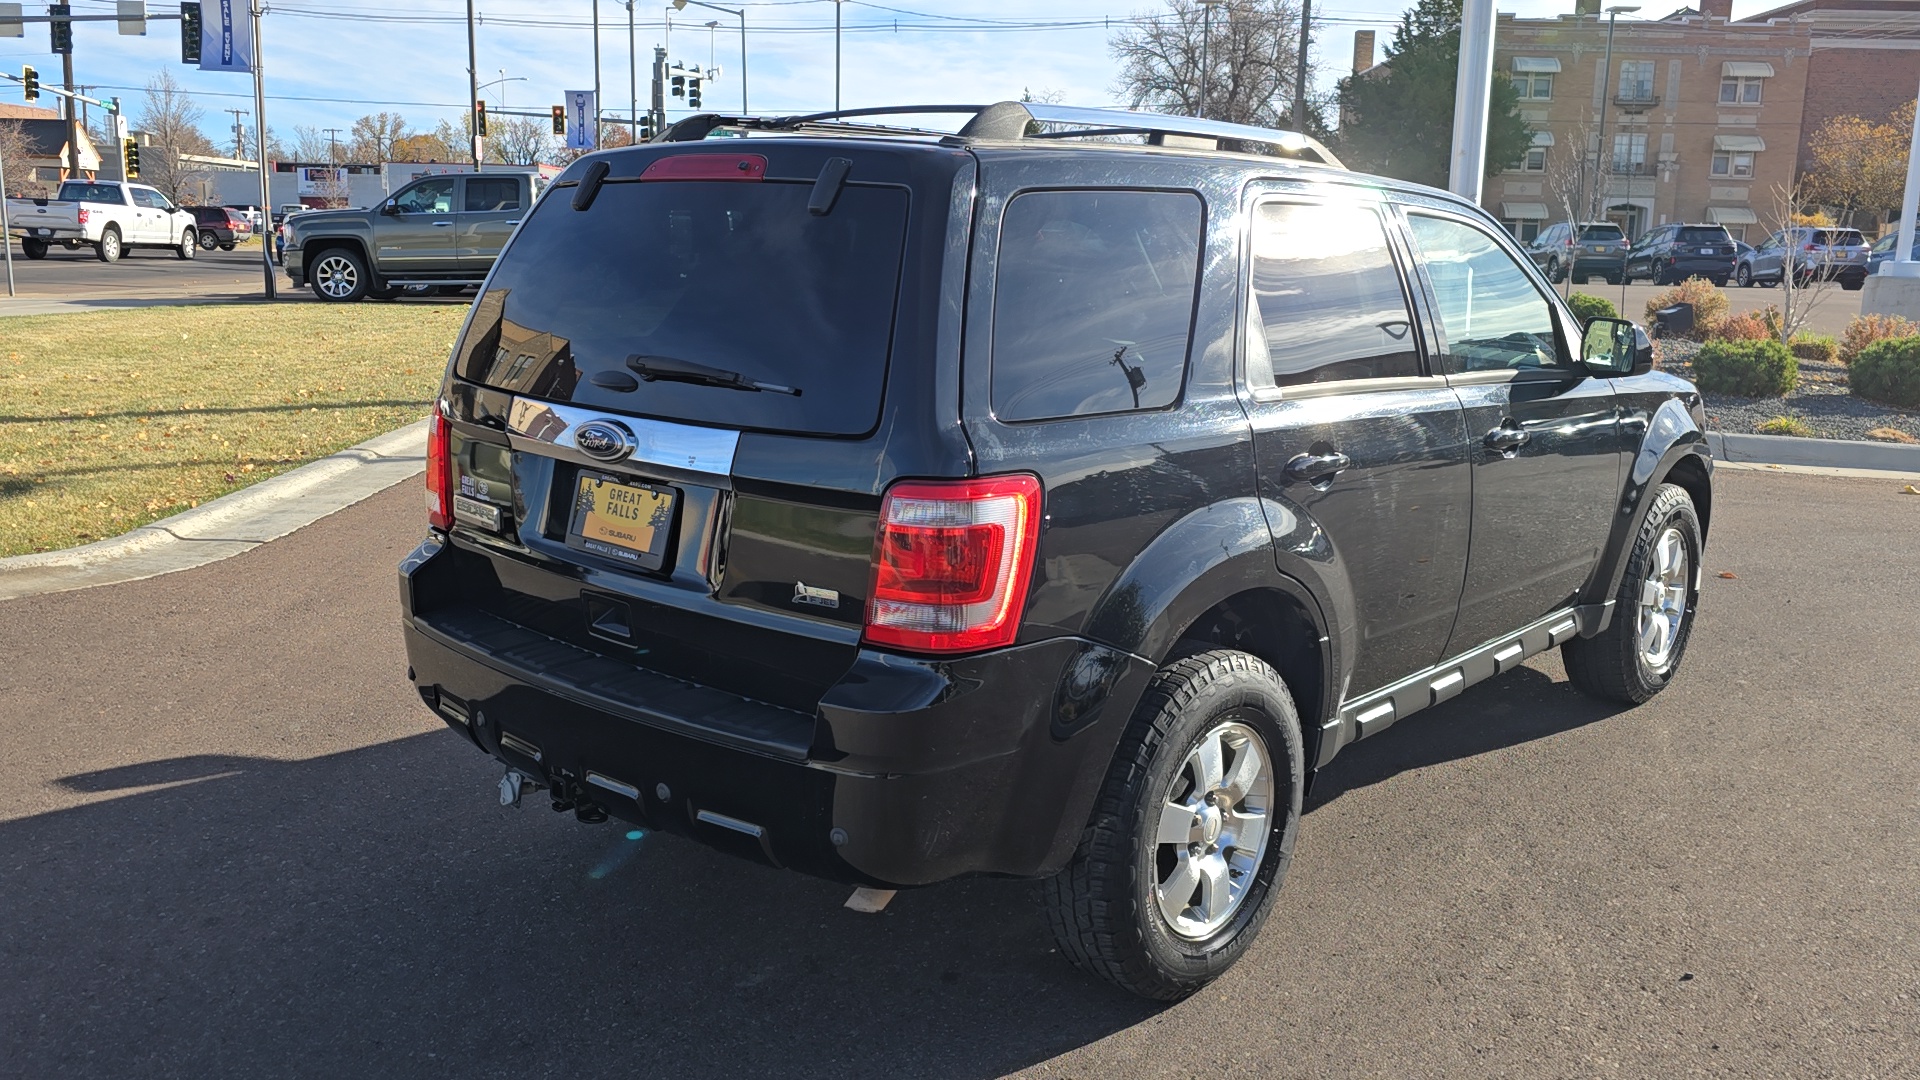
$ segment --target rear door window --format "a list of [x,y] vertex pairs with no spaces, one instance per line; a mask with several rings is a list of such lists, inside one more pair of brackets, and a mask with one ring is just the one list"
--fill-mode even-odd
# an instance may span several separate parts
[[1257,389],[1353,379],[1408,377],[1422,374],[1412,321],[1402,281],[1379,212],[1364,206],[1266,202],[1256,207],[1253,224],[1251,302],[1247,369],[1249,385]]
[[1160,408],[1174,403],[1182,387],[1196,297],[1203,217],[1201,199],[1193,192],[1078,190],[1026,192],[1011,200],[1003,216],[996,272],[991,347],[991,397],[994,414],[1002,421],[1036,420]]
[[508,177],[468,177],[465,181],[464,211],[472,212],[510,211],[520,209],[519,180]]

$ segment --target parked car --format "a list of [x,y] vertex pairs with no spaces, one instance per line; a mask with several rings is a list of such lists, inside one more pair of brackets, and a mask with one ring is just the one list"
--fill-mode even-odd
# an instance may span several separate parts
[[[1898,237],[1897,229],[1877,239],[1869,248],[1869,263],[1868,274],[1879,273],[1881,264],[1892,258]],[[1920,249],[1920,238],[1909,249],[1909,260],[1914,259],[1914,252]]]
[[126,251],[142,247],[172,249],[181,260],[193,258],[198,235],[194,216],[176,206],[159,190],[145,185],[116,181],[67,180],[61,184],[55,199],[7,200],[7,227],[22,238],[23,253],[30,259],[43,259],[54,243],[70,249],[91,245],[101,262],[117,262]]
[[1708,278],[1715,286],[1724,287],[1732,273],[1736,259],[1736,246],[1725,228],[1717,224],[1675,224],[1660,225],[1645,234],[1631,247],[1625,259],[1624,272],[1626,283],[1632,283],[1636,278],[1650,280],[1657,285],[1673,284],[1694,276]]
[[1862,289],[1868,269],[1869,248],[1863,236],[1855,229],[1799,226],[1772,234],[1751,252],[1740,257],[1734,272],[1735,280],[1743,287],[1780,284],[1788,265],[1793,266],[1796,284],[1804,285],[1816,280],[1838,280],[1845,290]]
[[217,247],[223,250],[233,250],[238,243],[249,239],[252,233],[252,226],[243,213],[226,207],[214,206],[198,206],[185,208],[194,217],[198,230],[198,240],[202,249],[210,251]]
[[257,234],[263,234],[266,230],[266,220],[259,206],[251,204],[227,204],[226,208],[240,213],[248,222],[251,229]]
[[[1273,908],[1314,778],[1342,748],[1557,646],[1575,687],[1619,703],[1643,702],[1673,681],[1690,637],[1712,500],[1701,396],[1686,381],[1654,369],[1645,333],[1616,318],[1582,325],[1494,218],[1468,200],[1390,179],[1355,176],[1301,135],[1150,114],[1003,102],[938,142],[867,109],[850,121],[695,117],[647,144],[592,153],[569,166],[509,242],[461,331],[429,423],[426,538],[399,567],[409,676],[426,707],[504,767],[499,798],[511,806],[537,791],[584,823],[616,818],[857,887],[870,908],[896,889],[981,874],[1042,879],[1051,931],[1068,959],[1137,993],[1166,1000],[1194,993],[1243,953]],[[699,140],[714,123],[764,138]],[[1144,132],[1156,145],[1116,146],[1112,131]]]
[[316,211],[289,218],[282,262],[296,287],[310,286],[322,300],[344,302],[369,297],[388,299],[411,287],[439,289],[478,286],[508,238],[534,201],[537,177],[523,172],[425,176],[393,193],[377,210]]
[[1592,277],[1601,277],[1609,283],[1620,284],[1628,244],[1619,226],[1611,222],[1591,222],[1578,225],[1562,222],[1548,227],[1527,247],[1528,254],[1552,282],[1562,282],[1571,276],[1575,283],[1585,283]]

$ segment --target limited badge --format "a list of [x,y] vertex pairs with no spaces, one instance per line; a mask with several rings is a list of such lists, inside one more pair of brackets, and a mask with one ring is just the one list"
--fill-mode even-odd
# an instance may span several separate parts
[[794,603],[821,607],[831,609],[838,609],[840,601],[839,593],[835,590],[807,586],[802,582],[796,582],[793,598]]

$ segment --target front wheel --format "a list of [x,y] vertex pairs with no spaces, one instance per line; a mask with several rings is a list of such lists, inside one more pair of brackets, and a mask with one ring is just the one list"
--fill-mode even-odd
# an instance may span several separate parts
[[1565,280],[1562,270],[1557,258],[1550,258],[1546,266],[1546,275],[1550,283],[1558,284]]
[[109,225],[103,232],[101,239],[94,245],[96,256],[100,261],[107,263],[117,262],[122,256],[122,241],[118,229]]
[[202,249],[209,251],[214,250],[219,243],[218,236],[211,230],[202,230],[199,235],[199,243]]
[[1749,288],[1753,286],[1754,282],[1751,271],[1749,266],[1743,263],[1736,267],[1734,278],[1737,285],[1743,288]]
[[1686,489],[1667,483],[1656,490],[1646,518],[1636,538],[1616,600],[1614,615],[1606,630],[1591,638],[1573,638],[1562,647],[1563,660],[1573,686],[1589,695],[1630,705],[1645,702],[1668,685],[1682,660],[1697,605],[1703,540],[1695,507]]
[[1121,743],[1073,860],[1045,885],[1049,924],[1063,954],[1079,966],[1145,998],[1176,1001],[1197,991],[1223,973],[1246,951],[1264,923],[1290,861],[1301,812],[1305,763],[1299,722],[1290,693],[1274,668],[1248,653],[1218,649],[1173,662],[1156,673]]
[[368,293],[370,285],[365,265],[356,254],[341,248],[333,248],[324,251],[313,267],[310,276],[313,290],[320,299],[333,302],[347,302],[359,300]]
[[23,239],[22,244],[23,253],[28,260],[40,260],[45,258],[49,250],[49,245],[47,241],[31,239]]
[[177,258],[183,260],[190,260],[194,258],[197,245],[197,238],[194,230],[186,229],[182,234],[174,250]]

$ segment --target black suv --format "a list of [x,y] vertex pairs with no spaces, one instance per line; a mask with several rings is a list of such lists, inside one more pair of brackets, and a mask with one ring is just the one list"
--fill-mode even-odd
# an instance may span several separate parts
[[1177,999],[1217,976],[1250,945],[1290,862],[1307,786],[1344,746],[1557,646],[1577,687],[1623,702],[1644,701],[1672,680],[1686,648],[1711,500],[1700,399],[1690,384],[1652,368],[1646,335],[1616,319],[1583,328],[1494,219],[1453,195],[1346,172],[1314,142],[1293,134],[1146,114],[1005,103],[977,109],[956,136],[887,126],[880,110],[779,119],[691,118],[649,143],[581,158],[542,196],[493,269],[457,341],[430,430],[427,538],[400,566],[409,673],[426,705],[504,766],[503,803],[537,789],[585,822],[618,818],[860,888],[855,901],[973,873],[1043,878],[1053,930],[1069,958],[1141,995]]
[[1716,224],[1676,224],[1660,225],[1641,237],[1627,253],[1624,270],[1626,282],[1630,284],[1636,279],[1646,279],[1657,285],[1673,284],[1695,276],[1707,278],[1717,287],[1724,287],[1734,270],[1738,250],[1724,226]]

